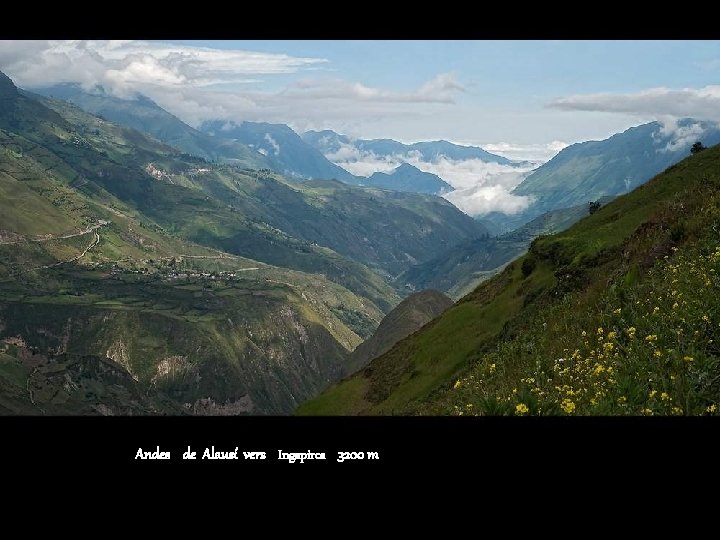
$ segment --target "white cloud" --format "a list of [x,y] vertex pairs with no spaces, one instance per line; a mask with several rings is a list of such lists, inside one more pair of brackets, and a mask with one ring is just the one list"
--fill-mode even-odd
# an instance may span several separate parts
[[291,73],[325,64],[327,59],[294,57],[288,55],[236,50],[224,50],[201,47],[140,41],[1,41],[0,46],[0,68],[22,86],[39,86],[67,82],[77,82],[88,88],[101,85],[118,94],[127,94],[134,90],[140,91],[147,86],[172,87],[200,87],[223,83],[233,83],[256,81],[248,76]]
[[334,99],[370,102],[401,103],[455,103],[454,94],[465,90],[452,73],[441,73],[413,92],[398,92],[365,86],[361,83],[341,80],[300,80],[284,91],[282,95],[298,99],[316,100],[321,99]]
[[268,133],[266,133],[264,137],[265,142],[266,141],[272,146],[274,154],[276,156],[280,154],[280,147],[279,145],[273,137]]
[[554,140],[548,143],[530,144],[521,144],[504,142],[494,143],[479,143],[480,146],[489,152],[504,156],[510,159],[535,161],[540,162],[548,161],[564,148],[568,146],[568,143]]
[[514,214],[526,209],[530,202],[529,197],[513,195],[509,190],[501,185],[481,185],[454,191],[443,196],[460,209],[470,215],[476,216],[486,214],[495,211],[502,212],[508,214]]
[[386,120],[430,117],[440,108],[449,106],[464,88],[452,73],[440,73],[414,90],[402,92],[367,86],[361,82],[326,78],[304,79],[292,82],[280,91],[262,91],[259,84],[242,85],[238,83],[259,83],[258,77],[268,78],[272,75],[316,71],[328,65],[327,59],[298,57],[287,55],[139,41],[0,41],[0,68],[22,87],[29,88],[67,82],[78,82],[87,90],[100,85],[118,97],[131,98],[138,93],[146,95],[189,124],[196,126],[206,120],[263,121],[289,124],[301,132],[329,122],[335,126]]
[[634,93],[606,93],[575,95],[556,99],[547,106],[557,109],[573,111],[590,111],[632,114],[646,118],[653,118],[660,119],[664,117],[679,118],[689,117],[705,120],[720,120],[720,85],[711,85],[700,88],[693,88],[673,89],[661,87],[648,89]]
[[341,144],[337,151],[325,155],[327,159],[334,162],[354,162],[360,160],[362,157],[360,150],[350,144]]
[[657,149],[658,152],[673,152],[687,148],[700,139],[705,131],[705,127],[699,123],[683,123],[682,125],[675,119],[666,119],[661,122],[660,128],[653,134],[653,138],[657,144],[665,144]]
[[527,197],[515,196],[510,193],[529,173],[537,165],[531,164],[525,167],[515,167],[493,163],[484,162],[478,159],[460,160],[451,160],[443,156],[434,161],[425,161],[419,152],[410,152],[405,155],[396,155],[379,157],[371,152],[361,152],[353,145],[344,145],[336,152],[325,156],[355,175],[368,177],[375,172],[390,172],[403,163],[409,163],[421,170],[435,174],[451,185],[455,190],[442,196],[470,215],[480,215],[495,211],[514,214],[528,207],[529,201]]

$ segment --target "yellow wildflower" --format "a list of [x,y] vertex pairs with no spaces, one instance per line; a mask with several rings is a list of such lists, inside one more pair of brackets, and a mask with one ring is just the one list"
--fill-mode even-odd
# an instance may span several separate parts
[[570,414],[574,412],[576,407],[575,403],[569,399],[564,399],[561,404],[561,408],[565,413]]
[[631,327],[627,329],[627,334],[628,334],[630,338],[634,338],[636,332],[636,328],[635,327]]
[[454,385],[453,388],[456,389],[460,388],[462,385],[462,383],[460,379],[458,379]]
[[648,408],[645,408],[641,411],[643,415],[652,416],[653,414],[653,413],[652,409]]
[[649,398],[652,399],[654,398],[658,391],[653,389],[649,394]]
[[653,342],[657,340],[657,335],[649,335],[645,337],[645,341],[649,342]]
[[673,399],[666,393],[666,392],[662,392],[660,397],[662,401],[669,401]]
[[617,337],[617,333],[614,331],[610,331],[612,332],[609,332],[607,337],[608,337],[609,340],[615,339]]
[[620,314],[621,312],[621,308],[616,308],[618,309],[613,310],[613,314]]
[[683,409],[680,407],[679,407],[676,406],[671,409],[672,414],[678,415],[682,415],[683,413]]
[[600,335],[602,335],[604,332],[603,328],[601,327],[600,326],[597,330],[597,334]]
[[491,373],[495,372],[496,368],[496,364],[494,363],[492,363],[489,368],[490,373]]
[[714,413],[717,411],[717,407],[715,403],[712,404],[706,408],[706,411],[709,413]]
[[662,353],[663,354],[660,350],[656,350],[654,353],[654,356],[657,357],[662,357]]
[[694,360],[694,358],[690,356],[684,356],[683,360],[686,362],[693,362]]
[[515,411],[516,415],[524,415],[528,413],[529,409],[527,405],[523,403],[520,403],[516,405],[516,407]]

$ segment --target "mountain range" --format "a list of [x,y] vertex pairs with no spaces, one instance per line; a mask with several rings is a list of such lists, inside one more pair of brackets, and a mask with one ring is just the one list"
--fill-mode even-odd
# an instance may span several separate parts
[[204,122],[200,127],[202,131],[212,136],[226,138],[239,142],[256,150],[266,158],[270,168],[285,175],[299,179],[333,179],[356,185],[358,179],[347,171],[326,159],[319,151],[307,143],[289,127],[283,124],[278,124],[247,122],[237,123],[216,120]]
[[[495,163],[503,165],[513,165],[517,163],[504,157],[490,153],[479,147],[460,145],[443,140],[407,144],[391,139],[353,139],[330,130],[309,131],[302,134],[302,139],[330,158],[336,157],[340,162],[343,157],[353,156],[349,151],[353,149],[358,152],[372,154],[376,157],[385,158],[396,156],[415,156],[423,161],[434,162],[441,158],[459,161],[474,159],[489,163]],[[344,156],[340,152],[345,151]]]
[[[401,300],[388,279],[414,262],[426,260],[450,245],[486,232],[482,226],[439,197],[350,186],[339,182],[314,180],[300,183],[266,169],[251,170],[227,163],[212,163],[169,146],[142,133],[88,113],[68,102],[19,91],[6,76],[0,77],[0,192],[4,201],[0,222],[0,379],[11,400],[2,402],[3,411],[67,412],[70,407],[101,414],[184,411],[197,414],[288,414],[301,402],[345,374],[350,351],[373,333],[383,316]],[[55,373],[67,373],[68,387],[60,385]],[[107,371],[106,358],[118,367]],[[148,402],[136,402],[139,395],[148,396]]]
[[145,133],[188,154],[210,160],[224,161],[248,168],[266,168],[271,166],[260,153],[242,144],[227,139],[211,137],[189,126],[145,96],[139,94],[132,99],[123,99],[116,97],[99,87],[90,92],[75,84],[62,84],[50,87],[33,88],[34,93],[67,101],[76,105],[86,111],[113,122]]

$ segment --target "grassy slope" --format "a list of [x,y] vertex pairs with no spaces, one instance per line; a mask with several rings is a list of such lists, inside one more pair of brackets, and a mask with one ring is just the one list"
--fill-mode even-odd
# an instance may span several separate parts
[[555,210],[547,212],[516,230],[494,238],[480,238],[464,242],[451,248],[429,261],[412,267],[397,278],[398,285],[408,284],[418,290],[429,288],[434,288],[445,292],[456,300],[473,291],[479,284],[501,271],[504,265],[526,252],[532,240],[541,235],[562,231],[588,214],[588,204],[583,204],[575,207]]
[[366,366],[370,361],[386,352],[396,343],[416,331],[450,307],[453,303],[448,297],[438,291],[426,290],[411,295],[405,299],[388,314],[384,318],[372,336],[357,347],[350,356],[346,364],[347,374],[351,374]]
[[267,161],[262,155],[243,144],[219,137],[212,137],[189,126],[173,115],[162,109],[149,99],[125,100],[102,94],[94,95],[83,91],[75,85],[60,85],[56,87],[39,90],[40,94],[57,98],[72,102],[84,110],[103,117],[111,121],[148,134],[155,138],[184,152],[211,160],[227,161],[243,166],[260,168],[268,165]]
[[[519,379],[537,379],[535,361],[549,362],[574,353],[567,337],[577,328],[596,329],[607,304],[623,313],[631,311],[631,302],[647,302],[650,294],[665,297],[668,292],[658,288],[666,281],[672,285],[671,267],[647,274],[654,264],[665,256],[694,276],[686,261],[694,256],[704,257],[702,276],[714,274],[712,256],[718,243],[717,231],[720,214],[720,148],[715,147],[683,161],[560,234],[536,239],[527,255],[511,264],[499,275],[489,280],[420,332],[404,340],[357,375],[335,386],[302,407],[301,413],[336,414],[448,413],[469,408],[487,413],[502,413],[524,402],[534,412],[563,412],[563,397],[540,411],[523,387],[534,386]],[[707,397],[693,401],[689,397],[699,386],[688,383],[690,375],[680,370],[687,350],[697,351],[687,356],[703,358],[704,371],[691,376],[716,380],[717,349],[712,348],[713,337],[700,329],[718,327],[717,301],[693,312],[695,326],[688,337],[678,341],[670,324],[651,326],[640,309],[622,330],[619,319],[614,322],[617,336],[633,323],[640,338],[640,328],[667,348],[661,353],[672,360],[666,369],[654,372],[663,384],[682,380],[684,411],[699,412],[707,403]],[[574,403],[577,412],[609,413],[638,412],[648,407],[639,405],[653,390],[639,397],[641,390],[631,384],[641,372],[632,360],[622,367],[630,356],[618,357],[614,369],[624,372],[621,394],[606,393],[622,403],[634,398],[633,408],[609,407],[606,397],[596,399],[603,407],[590,406],[590,394],[584,402]],[[717,280],[697,278],[683,290],[692,306],[716,298]],[[549,381],[541,391],[549,394],[565,374],[556,379],[545,364],[537,371]],[[526,258],[534,261],[534,267],[527,277],[521,269]],[[465,386],[470,395],[457,398],[457,392]],[[456,390],[450,383],[465,373]],[[523,392],[522,402],[515,396]],[[485,380],[494,373],[497,379]]]

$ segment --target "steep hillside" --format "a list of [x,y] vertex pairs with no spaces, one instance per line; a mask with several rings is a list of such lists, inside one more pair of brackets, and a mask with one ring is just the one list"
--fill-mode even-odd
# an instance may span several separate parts
[[371,337],[362,343],[353,351],[345,364],[347,374],[351,374],[366,366],[370,361],[388,351],[393,345],[421,328],[430,321],[439,316],[453,304],[452,300],[440,292],[431,290],[425,290],[411,295],[405,299],[388,314],[384,317],[377,329]]
[[362,185],[407,192],[423,193],[439,195],[453,190],[452,186],[434,174],[425,172],[418,169],[412,165],[404,163],[388,173],[376,172],[365,180],[360,181]]
[[238,141],[260,152],[266,159],[273,170],[297,179],[315,179],[338,180],[356,185],[358,179],[344,169],[329,161],[325,156],[312,146],[308,144],[288,126],[281,124],[276,124],[249,122],[243,122],[239,124],[219,120],[203,123],[200,129],[209,134]]
[[[211,165],[199,162],[185,164],[171,149],[148,141],[114,127],[112,136],[106,136],[106,123],[58,100],[44,100],[43,104],[55,110],[84,141],[99,148],[123,166],[121,183],[109,176],[90,159],[84,159],[84,175],[173,234],[235,254],[272,264],[310,272],[322,273],[382,305],[383,285],[363,264],[372,266],[382,273],[395,275],[414,262],[426,260],[449,246],[484,233],[485,229],[445,200],[437,197],[359,188],[336,182],[292,182],[267,170],[251,171],[228,165]],[[155,180],[129,173],[131,165],[151,170]],[[77,144],[72,150],[72,160],[90,149]],[[34,140],[46,144],[40,135]],[[147,146],[147,153],[138,152]]]
[[269,166],[267,160],[259,153],[243,144],[222,137],[212,137],[193,128],[165,110],[148,98],[140,95],[132,99],[120,99],[109,94],[99,87],[94,93],[84,91],[80,86],[73,84],[66,84],[43,88],[36,88],[32,90],[41,95],[65,100],[92,114],[99,115],[112,122],[146,133],[165,143],[193,156],[197,156],[210,160],[224,161],[249,168],[261,168]]
[[[429,261],[413,266],[397,278],[398,285],[417,290],[432,288],[444,291],[452,297],[458,299],[470,292],[481,282],[502,270],[503,266],[525,252],[534,238],[544,234],[550,234],[564,230],[589,214],[589,204],[582,204],[571,208],[549,211],[511,232],[495,237],[483,237],[454,246]],[[600,204],[607,204],[610,198],[603,198]]]
[[78,356],[69,354],[47,355],[35,352],[19,343],[17,339],[0,342],[0,415],[135,415],[153,415],[162,414],[183,415],[189,412],[158,391],[144,388],[121,366],[106,358],[90,356]]
[[[212,195],[210,177],[221,183],[227,174],[200,160],[194,160],[138,132],[109,123],[63,102],[32,99],[17,92],[9,80],[0,80],[0,193],[3,202],[0,217],[0,339],[9,339],[47,358],[67,354],[61,365],[87,366],[74,360],[85,356],[111,359],[127,371],[142,392],[160,391],[183,409],[199,413],[287,413],[341,375],[348,352],[373,332],[383,314],[371,298],[389,309],[399,299],[385,283],[368,269],[346,260],[330,250],[296,240],[262,222],[254,226],[263,231],[269,248],[284,240],[321,268],[334,268],[338,276],[368,293],[358,295],[322,276],[275,267],[189,241],[190,236],[202,240],[200,231],[217,231],[220,226],[239,234],[247,220]],[[98,403],[89,404],[68,398],[82,412],[95,405],[126,412],[151,411],[152,402],[134,406],[133,389],[113,391],[93,359],[88,366]],[[42,385],[43,370],[31,375]],[[12,377],[25,368],[10,367]]]
[[675,130],[665,130],[657,121],[628,129],[605,140],[580,143],[567,147],[551,160],[540,167],[515,188],[513,194],[532,197],[534,202],[525,214],[532,217],[557,208],[565,208],[594,201],[606,196],[615,196],[630,191],[688,155],[690,146],[697,140],[702,140],[706,146],[720,144],[720,130],[714,125],[687,119],[680,122]]
[[720,273],[720,147],[715,147],[688,158],[561,233],[535,239],[527,255],[509,265],[503,272],[486,282],[416,334],[405,339],[354,376],[333,387],[302,408],[317,414],[708,414],[717,412],[720,399],[719,349]]

